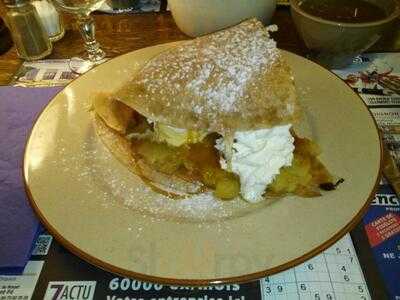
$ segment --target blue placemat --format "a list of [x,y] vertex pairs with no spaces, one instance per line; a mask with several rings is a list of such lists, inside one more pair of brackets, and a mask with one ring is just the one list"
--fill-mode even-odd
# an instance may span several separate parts
[[40,229],[40,225],[33,212],[27,200],[24,189],[22,175],[22,163],[25,144],[27,138],[34,121],[40,112],[49,101],[61,88],[34,88],[0,87],[0,274],[18,274],[22,272],[30,256],[33,242]]

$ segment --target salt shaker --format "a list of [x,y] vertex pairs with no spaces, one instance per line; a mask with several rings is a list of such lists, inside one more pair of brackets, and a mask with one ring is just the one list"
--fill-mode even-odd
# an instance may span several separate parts
[[11,47],[12,47],[13,43],[11,39],[11,35],[2,18],[0,16],[0,55],[7,52]]
[[9,28],[19,56],[26,60],[33,60],[40,59],[50,54],[52,50],[52,45],[45,29],[41,22],[36,10],[32,4],[27,0],[4,0],[4,4],[7,6],[6,23]]
[[65,31],[59,14],[52,3],[47,0],[36,0],[32,2],[32,3],[36,10],[40,18],[42,23],[48,34],[50,41],[54,42],[60,40],[64,35]]

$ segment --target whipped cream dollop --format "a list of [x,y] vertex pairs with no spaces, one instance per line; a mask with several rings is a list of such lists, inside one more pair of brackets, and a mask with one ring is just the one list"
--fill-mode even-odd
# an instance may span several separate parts
[[[240,176],[241,190],[241,195],[246,201],[254,203],[261,201],[266,188],[274,179],[279,173],[280,168],[286,166],[290,166],[293,158],[294,144],[294,139],[290,132],[291,124],[288,125],[278,126],[267,129],[263,129],[252,131],[235,132],[232,146],[231,161],[227,163],[225,159],[221,157],[221,167],[235,173]],[[220,151],[226,155],[225,139],[221,138],[217,140],[215,147]]]

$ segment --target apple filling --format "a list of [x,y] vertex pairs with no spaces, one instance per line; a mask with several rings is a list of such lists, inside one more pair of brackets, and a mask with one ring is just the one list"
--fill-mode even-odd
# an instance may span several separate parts
[[[216,133],[206,134],[201,140],[197,139],[195,143],[191,142],[184,143],[177,147],[157,138],[161,134],[155,133],[154,125],[138,114],[135,114],[127,130],[126,134],[130,139],[135,159],[142,161],[155,170],[162,173],[175,176],[190,182],[200,182],[214,191],[216,197],[225,200],[233,199],[240,194],[240,180],[238,175],[221,168],[220,162],[221,154],[215,147],[216,142],[221,136]],[[315,197],[321,195],[320,185],[332,184],[333,178],[318,158],[320,151],[319,147],[309,139],[297,137],[293,132],[295,149],[291,166],[282,167],[272,183],[267,186],[264,195],[268,197],[281,197],[288,194],[292,194],[304,197]]]

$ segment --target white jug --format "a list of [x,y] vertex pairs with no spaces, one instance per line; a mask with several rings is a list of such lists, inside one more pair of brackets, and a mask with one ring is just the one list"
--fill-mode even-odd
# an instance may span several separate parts
[[174,19],[180,30],[192,37],[203,35],[209,33],[237,24],[244,20],[252,17],[256,17],[265,24],[269,24],[276,7],[276,0],[169,0],[168,3]]

